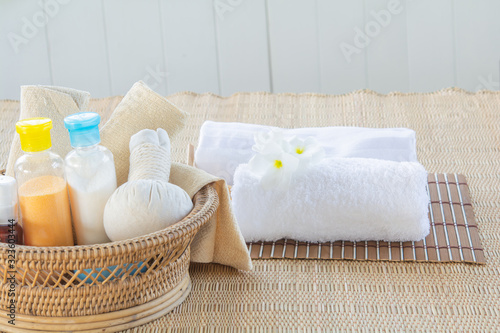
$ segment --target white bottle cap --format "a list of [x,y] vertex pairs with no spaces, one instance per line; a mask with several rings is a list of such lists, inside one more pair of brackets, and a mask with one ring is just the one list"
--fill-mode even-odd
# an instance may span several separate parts
[[12,177],[0,175],[0,225],[5,225],[9,224],[9,219],[17,219],[17,187],[16,180]]

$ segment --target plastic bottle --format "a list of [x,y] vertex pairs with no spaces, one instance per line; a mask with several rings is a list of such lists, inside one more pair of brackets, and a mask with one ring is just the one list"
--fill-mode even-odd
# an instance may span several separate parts
[[69,131],[71,145],[74,149],[67,154],[65,162],[73,221],[78,245],[86,245],[110,242],[103,225],[103,212],[107,201],[117,186],[115,166],[112,153],[106,148],[100,145],[100,138],[98,126],[100,122],[100,116],[93,112],[84,112],[67,116],[64,120],[65,126]]
[[17,184],[14,178],[0,175],[0,242],[12,244],[22,244],[23,238],[22,228],[18,222],[18,215]]
[[51,142],[50,131],[52,127],[52,121],[47,118],[31,118],[16,122],[16,131],[20,134],[21,149],[26,153],[17,160],[14,169],[18,185],[18,192],[25,245],[38,246],[70,246],[74,245],[67,185],[64,170],[64,161],[58,154],[51,152]]

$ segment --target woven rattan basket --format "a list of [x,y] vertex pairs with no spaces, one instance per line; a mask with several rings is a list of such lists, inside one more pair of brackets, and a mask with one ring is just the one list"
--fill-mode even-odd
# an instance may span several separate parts
[[[0,271],[2,279],[0,286],[0,329],[9,332],[31,332],[35,331],[50,332],[75,331],[98,332],[113,332],[141,325],[157,318],[169,312],[186,298],[190,291],[191,285],[188,271],[190,255],[190,245],[195,235],[202,225],[208,221],[218,206],[218,196],[212,186],[207,185],[194,196],[194,207],[191,213],[178,223],[158,232],[124,241],[88,246],[60,247],[41,247],[15,246],[15,267],[11,266],[7,244],[0,244]],[[11,300],[15,300],[15,326],[8,324]],[[12,295],[11,281],[15,275],[15,290]]]

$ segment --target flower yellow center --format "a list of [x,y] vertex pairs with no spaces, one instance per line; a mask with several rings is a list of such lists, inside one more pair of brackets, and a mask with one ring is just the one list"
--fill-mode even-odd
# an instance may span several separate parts
[[296,149],[296,153],[298,154],[302,154],[303,153],[305,149],[302,147],[297,147]]
[[283,165],[281,160],[275,160],[274,167],[276,167],[278,169],[282,167]]

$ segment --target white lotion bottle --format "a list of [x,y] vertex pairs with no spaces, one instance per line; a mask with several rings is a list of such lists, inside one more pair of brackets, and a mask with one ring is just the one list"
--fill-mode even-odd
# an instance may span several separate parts
[[106,148],[100,145],[100,138],[98,126],[100,122],[99,114],[92,112],[83,112],[64,117],[65,126],[69,131],[71,145],[74,149],[68,153],[65,159],[65,164],[71,208],[72,218],[75,230],[77,245],[89,245],[110,242],[103,225],[104,208],[109,198],[117,186],[115,166],[112,153]]

